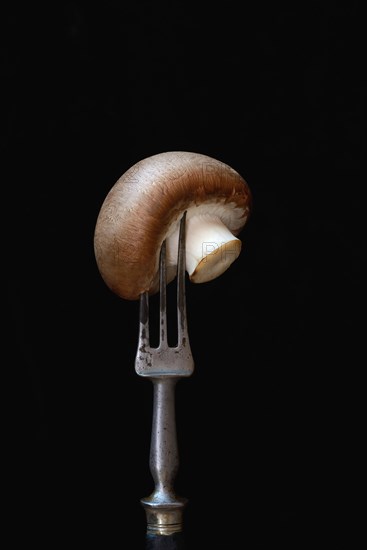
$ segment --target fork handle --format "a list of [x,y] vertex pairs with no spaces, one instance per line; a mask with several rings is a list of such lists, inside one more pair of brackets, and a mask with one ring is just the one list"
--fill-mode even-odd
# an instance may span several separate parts
[[146,550],[186,550],[186,546],[185,546],[182,532],[178,532],[168,536],[162,535],[147,535],[146,540]]
[[156,485],[156,491],[169,500],[173,493],[173,483],[177,473],[179,465],[179,459],[176,430],[175,411],[175,389],[177,378],[172,377],[153,378],[154,393],[153,402],[153,418],[151,439],[150,460],[150,469]]
[[[155,489],[150,496],[141,500],[146,512],[147,520],[147,533],[153,535],[161,535],[166,537],[182,531],[182,521],[183,509],[186,504],[186,499],[176,496],[174,489],[174,481],[179,465],[179,460],[176,431],[175,408],[175,386],[179,377],[163,375],[151,378],[154,387],[153,414],[150,454],[150,470],[155,483]],[[169,539],[164,542],[168,543]]]

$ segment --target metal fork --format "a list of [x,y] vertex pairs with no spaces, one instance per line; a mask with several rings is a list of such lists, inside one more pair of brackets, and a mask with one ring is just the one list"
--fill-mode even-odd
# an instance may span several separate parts
[[179,466],[179,459],[176,430],[175,409],[175,387],[178,380],[190,376],[195,368],[189,341],[186,313],[185,280],[185,231],[186,211],[180,221],[177,276],[177,325],[178,339],[176,347],[169,347],[167,337],[166,278],[166,242],[162,244],[160,256],[160,339],[158,347],[152,349],[149,338],[149,297],[147,292],[140,296],[140,315],[138,347],[135,362],[135,369],[138,375],[148,378],[152,381],[154,390],[153,403],[153,415],[150,454],[150,470],[155,483],[155,488],[151,495],[140,500],[146,512],[147,526],[147,535],[172,535],[183,530],[183,511],[188,499],[177,496],[174,489],[174,482]]

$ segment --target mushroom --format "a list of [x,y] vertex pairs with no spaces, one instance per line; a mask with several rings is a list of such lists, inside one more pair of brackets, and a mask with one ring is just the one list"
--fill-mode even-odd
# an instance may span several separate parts
[[167,257],[167,284],[176,277],[179,222],[186,211],[186,269],[192,283],[203,283],[219,277],[241,253],[241,241],[237,236],[247,221],[251,206],[251,192],[245,180],[232,168],[225,163],[203,154],[181,151],[169,151],[148,157],[136,163],[119,178],[108,193],[102,205],[97,219],[94,236],[94,248],[97,265],[103,279],[110,289],[124,299],[137,300],[142,292],[148,291],[151,295],[159,291],[158,277],[159,255],[162,243],[166,239]]

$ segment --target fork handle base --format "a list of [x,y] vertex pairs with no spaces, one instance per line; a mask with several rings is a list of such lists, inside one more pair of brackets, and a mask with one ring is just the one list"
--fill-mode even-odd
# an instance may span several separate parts
[[168,536],[183,531],[183,510],[186,503],[186,499],[181,499],[183,502],[179,502],[163,504],[152,503],[149,499],[142,499],[141,502],[146,512],[147,524],[147,535],[157,535]]

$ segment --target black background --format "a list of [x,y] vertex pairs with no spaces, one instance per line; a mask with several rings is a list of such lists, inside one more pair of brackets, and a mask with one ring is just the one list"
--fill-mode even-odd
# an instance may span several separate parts
[[362,331],[358,316],[362,285],[363,156],[365,151],[362,45],[363,28],[359,2],[228,2],[217,5],[186,2],[106,2],[101,3],[65,2],[13,4],[2,11],[2,149],[3,271],[6,275],[2,391],[7,403],[4,415],[11,464],[3,471],[12,488],[7,504],[15,541],[24,536],[50,549],[59,543],[144,548],[145,516],[139,500],[153,490],[148,464],[152,401],[151,384],[135,375],[134,360],[137,341],[138,303],[118,299],[103,283],[94,260],[93,231],[102,201],[118,177],[138,160],[165,150],[186,150],[207,154],[231,165],[246,179],[253,193],[253,213],[242,233],[243,250],[238,260],[218,280],[202,285],[187,284],[190,338],[196,366],[194,375],[177,386],[177,422],[181,464],[175,487],[190,502],[185,512],[185,534],[189,550],[214,546],[224,548],[288,545],[294,549],[319,539],[320,526],[326,539],[341,532],[345,518],[333,514],[344,483],[342,453],[348,445],[348,412],[359,403],[351,398],[347,376],[359,361]]

